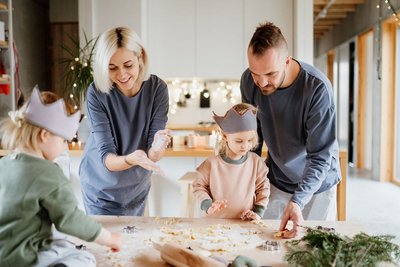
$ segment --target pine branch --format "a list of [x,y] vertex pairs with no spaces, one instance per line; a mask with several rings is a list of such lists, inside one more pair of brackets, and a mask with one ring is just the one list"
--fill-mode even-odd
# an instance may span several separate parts
[[400,261],[400,246],[390,242],[394,237],[389,235],[377,236],[370,236],[362,232],[356,235],[352,238],[346,236],[342,236],[337,233],[331,228],[325,228],[321,227],[311,228],[306,227],[307,233],[299,240],[295,240],[286,242],[288,250],[284,258],[288,261],[289,266],[320,267],[330,266],[334,267],[361,266],[375,266],[379,262],[390,262],[395,264]]

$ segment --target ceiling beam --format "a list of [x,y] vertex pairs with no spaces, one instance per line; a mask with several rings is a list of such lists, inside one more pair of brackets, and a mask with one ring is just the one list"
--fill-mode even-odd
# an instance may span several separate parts
[[[356,11],[357,7],[357,5],[351,4],[344,4],[340,5],[332,4],[327,10],[327,12],[332,11],[343,11],[347,12],[349,11],[353,12]],[[314,12],[322,12],[323,8],[314,7]]]
[[[335,3],[338,4],[361,4],[365,3],[365,0],[336,0]],[[329,1],[330,0],[314,0],[314,6],[317,5],[322,5],[322,6],[326,5]]]
[[334,24],[338,24],[342,21],[338,19],[323,18],[325,19],[322,19],[318,20],[316,24],[314,25],[321,25]]
[[366,0],[314,0],[314,38],[317,39],[321,37],[337,25],[341,23],[342,20],[347,17],[348,13],[354,12],[357,10],[357,6],[366,2]]

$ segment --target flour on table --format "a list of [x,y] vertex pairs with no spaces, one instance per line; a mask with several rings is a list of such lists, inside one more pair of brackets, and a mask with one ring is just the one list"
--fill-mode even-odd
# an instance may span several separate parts
[[234,251],[254,248],[262,244],[263,240],[259,237],[260,231],[254,228],[243,228],[236,224],[232,224],[224,225],[218,224],[205,227],[199,227],[179,229],[169,228],[164,227],[160,229],[161,233],[160,237],[154,241],[161,243],[173,243],[185,246],[196,246],[209,251]]

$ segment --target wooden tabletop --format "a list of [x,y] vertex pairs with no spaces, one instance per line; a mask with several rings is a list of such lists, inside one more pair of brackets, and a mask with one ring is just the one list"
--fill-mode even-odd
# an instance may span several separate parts
[[[260,247],[248,248],[244,250],[225,252],[211,252],[212,255],[221,257],[228,260],[232,260],[238,255],[243,255],[256,260],[259,266],[287,266],[283,259],[285,252],[284,240],[275,238],[274,235],[279,226],[279,221],[265,220],[260,224],[256,224],[239,220],[194,218],[193,219],[185,218],[134,217],[100,216],[90,216],[107,228],[112,231],[120,232],[123,237],[123,241],[122,250],[117,253],[110,252],[108,248],[94,243],[83,242],[89,251],[95,255],[97,262],[97,266],[155,266],[169,266],[160,257],[160,252],[153,247],[153,241],[157,239],[161,228],[173,229],[204,228],[216,225],[235,226],[239,226],[243,229],[258,229],[258,236],[263,240],[276,240],[282,243],[282,249],[279,251],[265,251]],[[352,235],[362,230],[359,225],[347,222],[336,222],[307,221],[303,225],[313,227],[319,225],[327,227],[334,227],[337,232],[347,235]],[[126,233],[123,229],[127,226],[134,226],[138,230],[133,233]],[[80,245],[81,240],[76,240]],[[194,245],[194,251],[196,251],[196,245]]]

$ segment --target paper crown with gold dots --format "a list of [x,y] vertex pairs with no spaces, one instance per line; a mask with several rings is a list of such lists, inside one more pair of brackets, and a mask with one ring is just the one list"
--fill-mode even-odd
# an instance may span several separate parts
[[222,130],[227,133],[235,133],[239,132],[257,130],[257,120],[256,115],[254,110],[250,108],[243,113],[242,115],[237,112],[233,107],[226,112],[225,116],[219,116],[214,113],[213,118]]
[[40,92],[36,85],[33,90],[25,111],[24,112],[24,118],[34,125],[41,127],[67,140],[71,140],[75,135],[79,125],[80,115],[80,110],[71,115],[69,115],[66,109],[64,100],[60,99],[54,102],[49,104],[45,104],[42,99]]

